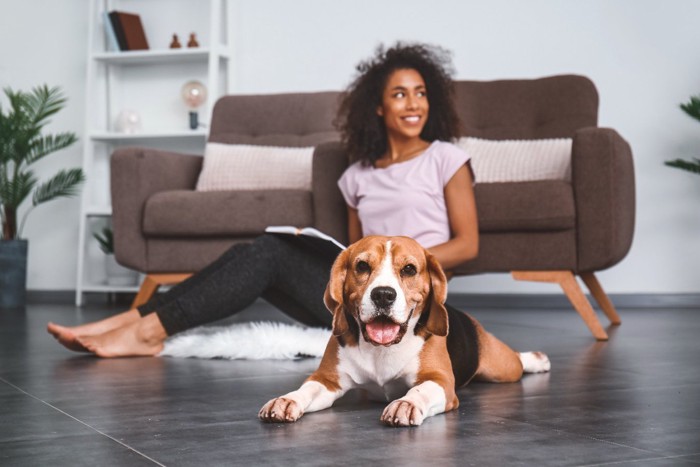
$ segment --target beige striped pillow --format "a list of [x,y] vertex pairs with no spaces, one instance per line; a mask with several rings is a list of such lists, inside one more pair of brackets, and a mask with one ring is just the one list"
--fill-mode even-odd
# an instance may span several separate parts
[[477,183],[512,182],[546,180],[571,180],[571,157],[572,139],[566,138],[530,140],[490,140],[468,137],[458,139],[457,145],[469,154]]
[[309,146],[300,148],[246,145],[234,145],[218,143],[207,143],[205,151],[203,166],[195,190],[202,191],[248,190],[279,189],[288,189],[311,190],[311,167],[314,148]]

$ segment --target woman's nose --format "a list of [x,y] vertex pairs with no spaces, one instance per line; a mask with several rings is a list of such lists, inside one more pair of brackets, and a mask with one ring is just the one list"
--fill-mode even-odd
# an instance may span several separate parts
[[412,95],[408,95],[406,103],[407,108],[413,109],[417,107],[417,99],[416,97]]

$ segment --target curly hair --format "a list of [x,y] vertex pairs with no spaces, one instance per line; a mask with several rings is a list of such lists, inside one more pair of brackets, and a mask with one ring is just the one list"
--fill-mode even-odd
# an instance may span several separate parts
[[441,47],[423,44],[405,44],[400,42],[387,50],[381,45],[377,48],[373,57],[358,64],[356,68],[358,75],[343,94],[335,123],[341,133],[342,140],[346,147],[351,161],[362,161],[366,164],[372,164],[386,152],[388,143],[385,125],[382,117],[378,116],[376,110],[382,103],[383,92],[390,75],[395,71],[401,69],[414,69],[419,73],[425,82],[430,109],[427,121],[420,135],[422,139],[431,142],[435,140],[450,141],[459,135],[460,122],[455,108],[452,76],[454,72],[451,62],[451,53]]

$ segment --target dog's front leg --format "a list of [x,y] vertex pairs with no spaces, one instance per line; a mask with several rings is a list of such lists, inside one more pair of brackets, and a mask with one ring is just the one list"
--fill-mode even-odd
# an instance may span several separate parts
[[346,392],[341,389],[334,391],[330,390],[323,384],[317,381],[307,380],[299,389],[269,401],[263,406],[259,413],[259,417],[262,421],[269,422],[294,422],[300,418],[305,412],[311,412],[321,410],[329,407],[340,397]]
[[455,407],[447,407],[447,397],[446,392],[443,386],[433,381],[429,380],[415,386],[408,391],[405,396],[390,403],[385,409],[380,419],[384,424],[395,427],[404,426],[420,426],[425,418],[450,410]]

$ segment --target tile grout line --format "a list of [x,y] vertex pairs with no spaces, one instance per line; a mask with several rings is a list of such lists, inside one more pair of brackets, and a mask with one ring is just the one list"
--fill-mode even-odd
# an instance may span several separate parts
[[[696,456],[699,454],[694,454],[675,455],[667,456],[663,456],[651,458],[639,459],[637,461],[648,461],[670,459],[682,459],[688,457]],[[621,461],[616,461],[604,463],[590,464],[584,464],[578,467],[597,467],[627,463],[631,462],[629,460],[619,460]],[[696,463],[695,461],[691,460],[688,462]]]
[[64,411],[41,399],[29,393],[1,377],[0,376],[0,381],[7,385],[28,396],[51,408],[81,424],[93,431],[119,444],[142,457],[162,467],[166,467],[165,465],[159,462],[134,448],[86,423]]

